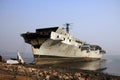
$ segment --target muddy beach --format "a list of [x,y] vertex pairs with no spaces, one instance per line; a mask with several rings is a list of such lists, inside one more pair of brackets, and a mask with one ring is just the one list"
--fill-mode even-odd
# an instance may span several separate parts
[[106,73],[106,74],[101,72],[93,71],[83,70],[77,69],[73,69],[68,67],[64,67],[64,68],[58,65],[59,66],[52,64],[36,65],[31,64],[17,65],[11,65],[4,63],[1,62],[0,65],[0,80],[120,80],[120,76],[111,75]]

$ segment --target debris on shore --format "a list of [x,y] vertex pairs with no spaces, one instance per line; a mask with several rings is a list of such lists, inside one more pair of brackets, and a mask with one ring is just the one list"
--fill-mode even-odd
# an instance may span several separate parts
[[18,50],[17,53],[17,58],[12,58],[6,61],[7,64],[24,64],[25,63],[20,54]]
[[26,65],[12,65],[1,62],[0,63],[0,80],[120,80],[120,76],[116,76],[103,73],[91,71],[86,71],[82,70],[74,72],[72,72],[69,70],[70,71],[60,69],[47,67],[45,66],[25,64]]
[[0,56],[0,62],[6,62],[1,55]]

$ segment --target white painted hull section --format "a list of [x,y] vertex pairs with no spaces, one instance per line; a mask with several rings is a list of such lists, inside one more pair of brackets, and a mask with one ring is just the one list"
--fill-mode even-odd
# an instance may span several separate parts
[[33,54],[36,55],[42,55],[46,56],[44,55],[51,56],[65,57],[72,58],[70,57],[76,58],[74,57],[79,58],[80,57],[81,58],[85,58],[83,57],[88,58],[101,58],[103,54],[101,54],[99,50],[94,51],[90,51],[88,52],[85,50],[81,51],[81,49],[76,46],[72,45],[69,45],[62,42],[58,40],[55,40],[49,39],[43,43],[39,49],[37,48],[33,48]]

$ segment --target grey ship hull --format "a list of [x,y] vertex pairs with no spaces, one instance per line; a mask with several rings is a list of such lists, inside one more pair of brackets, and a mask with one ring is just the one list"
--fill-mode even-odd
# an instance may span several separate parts
[[104,52],[103,51],[101,48],[102,47],[90,45],[87,44],[87,48],[83,43],[85,43],[75,38],[71,35],[65,31],[61,28],[56,27],[54,28],[50,28],[40,29],[36,30],[36,33],[25,33],[21,35],[24,38],[25,42],[32,45],[32,49],[34,58],[36,64],[41,64],[56,63],[65,62],[74,61],[72,62],[81,61],[88,61],[92,60],[101,59],[102,56]]

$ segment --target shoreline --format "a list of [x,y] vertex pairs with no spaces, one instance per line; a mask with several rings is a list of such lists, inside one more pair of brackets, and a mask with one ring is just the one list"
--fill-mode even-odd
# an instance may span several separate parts
[[[0,62],[0,74],[2,74],[2,76],[0,76],[0,80],[2,80],[3,75],[4,76],[6,76],[6,77],[6,79],[4,80],[9,80],[11,79],[7,79],[7,77],[9,78],[11,78],[7,75],[11,75],[12,79],[10,80],[14,79],[12,78],[16,77],[15,80],[20,80],[19,78],[23,78],[25,79],[21,79],[24,80],[26,79],[24,78],[28,78],[28,80],[42,80],[48,78],[50,78],[46,80],[63,80],[61,79],[70,80],[85,80],[85,78],[88,78],[90,80],[120,80],[120,76],[112,75],[111,74],[94,71],[75,69],[66,68],[54,67],[52,65],[52,67],[49,65],[33,65],[29,64],[19,65],[11,65],[4,63]],[[74,79],[75,78],[77,79]]]

